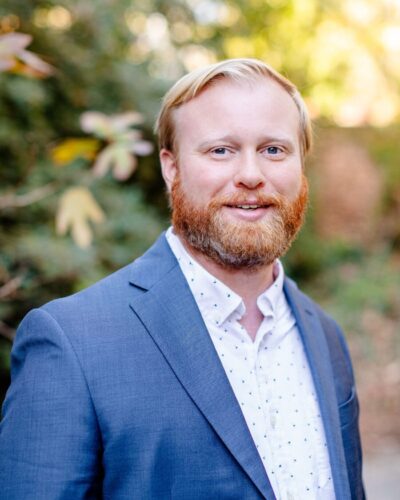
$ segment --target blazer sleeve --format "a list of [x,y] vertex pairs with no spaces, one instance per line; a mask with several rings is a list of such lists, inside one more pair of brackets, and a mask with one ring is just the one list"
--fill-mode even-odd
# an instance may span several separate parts
[[12,352],[11,384],[3,406],[3,417],[0,428],[0,490],[2,500],[19,500],[23,499],[38,500],[48,499],[71,500],[101,498],[101,442],[96,416],[88,387],[78,359],[71,344],[54,318],[44,310],[38,309],[28,314],[18,330]]

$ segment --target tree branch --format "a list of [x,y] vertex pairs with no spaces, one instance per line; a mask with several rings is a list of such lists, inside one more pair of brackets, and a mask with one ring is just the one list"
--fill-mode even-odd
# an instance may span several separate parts
[[0,197],[0,210],[4,209],[13,208],[19,208],[27,206],[39,201],[48,196],[52,194],[56,191],[56,187],[54,183],[50,183],[35,189],[25,194],[21,195],[11,194],[7,194]]

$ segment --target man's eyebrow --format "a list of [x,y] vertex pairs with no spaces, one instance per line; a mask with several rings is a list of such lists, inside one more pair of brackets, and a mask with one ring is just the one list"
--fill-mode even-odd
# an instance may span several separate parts
[[201,149],[205,149],[209,147],[214,146],[219,143],[239,143],[238,139],[234,136],[230,135],[226,135],[226,136],[217,137],[208,139],[200,143],[198,147]]
[[281,145],[285,147],[287,149],[291,151],[295,149],[295,144],[293,140],[283,136],[266,136],[261,142],[260,140],[261,144],[267,144],[271,143]]
[[[225,136],[217,137],[208,139],[200,143],[198,146],[199,149],[206,149],[209,147],[215,146],[221,143],[226,143],[237,144],[241,142],[239,138],[230,134]],[[282,136],[277,135],[275,136],[269,135],[267,136],[261,136],[257,142],[259,144],[277,143],[289,149],[293,149],[295,146],[293,141],[289,138]]]

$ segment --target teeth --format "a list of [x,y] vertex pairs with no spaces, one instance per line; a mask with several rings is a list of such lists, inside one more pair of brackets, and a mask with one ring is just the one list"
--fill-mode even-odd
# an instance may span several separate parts
[[238,205],[238,209],[239,208],[247,210],[257,209],[260,206],[256,205]]

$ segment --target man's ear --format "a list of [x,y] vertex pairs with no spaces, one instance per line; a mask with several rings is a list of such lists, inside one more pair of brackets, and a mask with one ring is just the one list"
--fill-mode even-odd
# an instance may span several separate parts
[[161,165],[162,174],[169,193],[172,187],[173,181],[177,173],[177,160],[174,154],[170,151],[164,148],[160,152],[159,156]]

